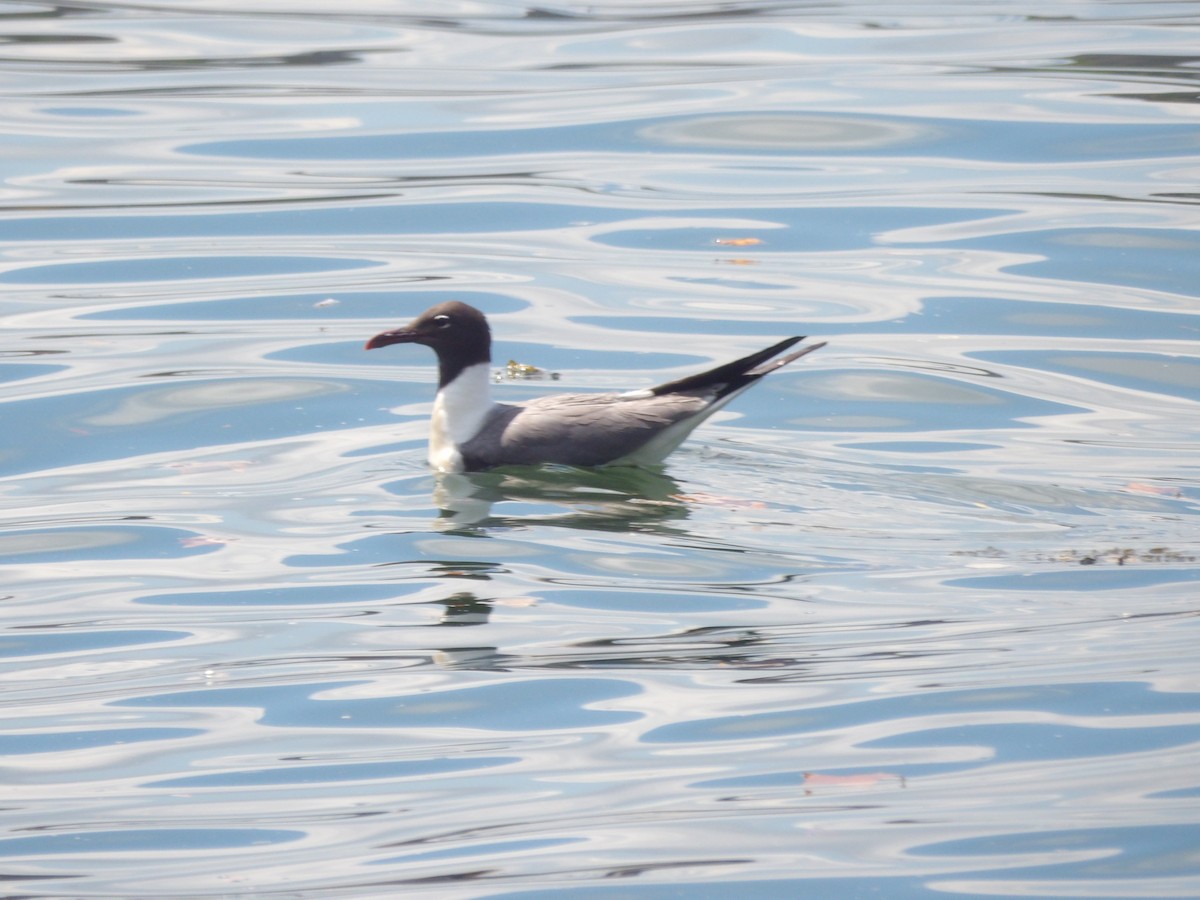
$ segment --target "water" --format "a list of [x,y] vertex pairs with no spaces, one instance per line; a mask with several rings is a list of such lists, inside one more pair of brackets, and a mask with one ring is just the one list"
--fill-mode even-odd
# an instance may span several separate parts
[[[0,529],[3,670],[1,872],[7,896],[852,897],[1179,897],[1200,895],[1199,410],[1197,15],[1188,3],[574,5],[218,2],[7,4],[2,23],[3,160]],[[498,384],[501,396],[646,386],[803,332],[830,345],[742,397],[657,472],[532,470],[434,478],[423,465],[433,359],[420,347],[361,352],[365,338],[451,296],[491,314],[500,357],[560,375]]]

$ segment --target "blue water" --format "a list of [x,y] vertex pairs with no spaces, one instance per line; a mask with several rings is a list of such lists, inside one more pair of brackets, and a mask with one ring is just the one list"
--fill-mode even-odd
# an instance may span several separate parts
[[[0,664],[2,668],[0,871],[5,895],[28,897],[987,897],[1198,897],[1200,889],[1200,94],[1200,11],[1188,3],[699,4],[343,3],[171,0],[153,5],[12,3],[0,10],[3,192],[0,196]],[[362,352],[366,338],[450,297],[484,308],[497,334],[497,394],[515,400],[553,391],[646,387],[801,333],[829,346],[757,386],[698,432],[660,471],[535,469],[435,478],[423,462],[435,370],[423,347]],[[507,378],[510,358],[548,377]]]

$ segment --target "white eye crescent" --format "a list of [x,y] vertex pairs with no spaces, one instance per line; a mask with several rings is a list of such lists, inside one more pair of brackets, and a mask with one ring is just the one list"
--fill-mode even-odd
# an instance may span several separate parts
[[447,315],[441,314],[436,316],[435,316],[433,320],[437,328],[442,329],[450,327],[451,323],[451,318]]

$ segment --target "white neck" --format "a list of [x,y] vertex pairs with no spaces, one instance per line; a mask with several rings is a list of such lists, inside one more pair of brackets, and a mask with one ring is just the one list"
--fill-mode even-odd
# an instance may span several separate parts
[[464,369],[450,383],[439,389],[433,405],[429,451],[429,460],[432,467],[439,471],[461,471],[463,466],[459,447],[475,436],[493,408],[490,396],[490,363],[477,363]]

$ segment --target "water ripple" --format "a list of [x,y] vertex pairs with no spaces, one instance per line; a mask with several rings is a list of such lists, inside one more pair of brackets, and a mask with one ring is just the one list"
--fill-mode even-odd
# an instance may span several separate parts
[[[0,423],[0,663],[6,682],[0,749],[7,784],[0,857],[17,890],[49,896],[553,896],[623,891],[643,896],[1194,896],[1200,883],[1187,838],[1196,830],[1198,410],[1195,73],[1198,19],[1184,3],[989,5],[803,7],[760,2],[520,7],[486,0],[438,5],[169,2],[12,5],[0,17],[6,171],[0,190]],[[769,379],[712,420],[660,471],[517,470],[435,478],[423,458],[436,372],[423,347],[363,354],[364,338],[452,297],[485,308],[495,328],[499,398],[646,387],[799,333],[830,342],[825,350]]]

